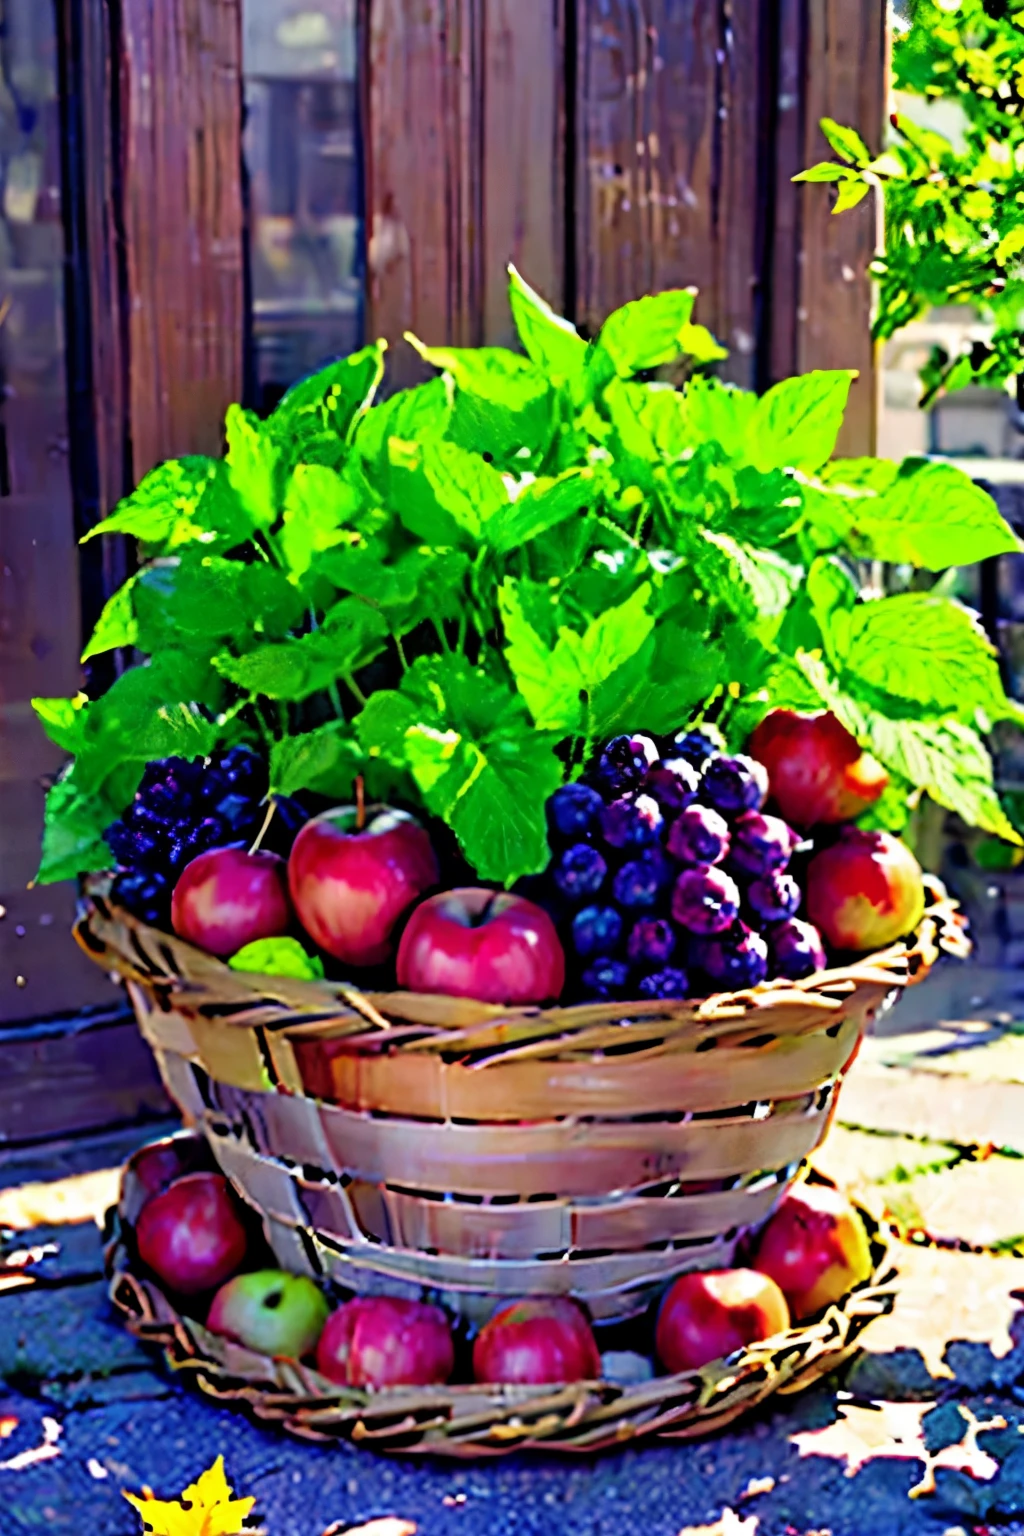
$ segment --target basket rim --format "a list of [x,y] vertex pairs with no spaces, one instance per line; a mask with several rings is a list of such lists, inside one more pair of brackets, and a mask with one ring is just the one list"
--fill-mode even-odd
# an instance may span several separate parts
[[146,925],[108,899],[112,876],[105,872],[84,880],[73,935],[93,961],[165,997],[168,1006],[197,1006],[204,991],[219,999],[218,1021],[250,1026],[254,1012],[269,1011],[271,1027],[293,1031],[336,1024],[350,1035],[387,1036],[389,1043],[408,1049],[439,1050],[493,1037],[508,1047],[514,1030],[526,1037],[571,1036],[627,1017],[633,1025],[660,1020],[708,1025],[783,1005],[833,1009],[862,984],[896,992],[925,978],[942,953],[965,959],[971,948],[964,916],[937,877],[925,875],[928,905],[915,933],[892,945],[796,981],[773,979],[753,988],[675,1000],[642,999],[546,1006],[490,1004],[467,998],[402,991],[365,991],[346,981],[309,981],[239,971],[173,934]]
[[[673,1439],[714,1432],[777,1393],[793,1394],[835,1369],[854,1352],[860,1332],[894,1305],[898,1273],[892,1244],[867,1210],[857,1205],[868,1231],[873,1263],[873,1275],[816,1317],[698,1369],[625,1385],[607,1379],[547,1386],[489,1385],[472,1382],[375,1390],[338,1386],[301,1363],[268,1357],[213,1334],[201,1323],[179,1311],[162,1287],[133,1260],[130,1242],[131,1224],[124,1212],[127,1181],[137,1159],[151,1147],[178,1140],[204,1139],[187,1129],[145,1144],[124,1164],[119,1204],[109,1212],[105,1261],[110,1299],[128,1330],[144,1342],[159,1346],[170,1369],[188,1373],[201,1392],[219,1402],[237,1400],[260,1422],[272,1421],[301,1438],[324,1440],[344,1438],[384,1450],[455,1457],[496,1456],[519,1450],[590,1452],[645,1438]],[[812,1182],[831,1183],[812,1171]]]

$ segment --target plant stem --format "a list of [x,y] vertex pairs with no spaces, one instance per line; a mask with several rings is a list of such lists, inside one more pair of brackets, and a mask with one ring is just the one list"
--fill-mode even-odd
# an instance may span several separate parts
[[251,856],[259,850],[272,821],[277,809],[277,796],[271,795],[269,799],[268,809],[261,827],[253,843],[248,851]]
[[359,774],[355,780],[356,816],[356,832],[364,831],[366,819],[365,790],[363,775]]
[[409,665],[405,654],[401,636],[395,632],[393,637],[398,655],[403,671],[407,671]]
[[433,627],[438,636],[442,649],[446,654],[450,654],[450,646],[441,621],[436,620],[432,620]]
[[362,691],[351,674],[347,673],[343,675],[343,680],[361,707],[365,707],[367,703],[366,695]]

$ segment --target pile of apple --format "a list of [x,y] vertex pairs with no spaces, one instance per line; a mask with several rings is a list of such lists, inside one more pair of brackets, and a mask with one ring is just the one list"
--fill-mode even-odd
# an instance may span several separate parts
[[896,838],[849,824],[883,794],[887,776],[832,714],[773,710],[753,733],[746,755],[729,756],[704,732],[684,731],[671,738],[620,735],[599,747],[583,778],[556,791],[547,805],[553,851],[548,870],[511,893],[473,885],[441,890],[439,862],[426,827],[401,809],[357,803],[311,817],[290,801],[283,853],[238,840],[211,847],[202,844],[254,820],[261,765],[242,747],[204,765],[171,760],[151,765],[133,805],[109,835],[122,860],[113,893],[151,921],[167,887],[170,919],[177,934],[244,969],[262,969],[253,944],[272,939],[292,945],[299,961],[370,975],[375,967],[392,966],[379,984],[513,1005],[618,998],[687,996],[811,974],[832,959],[883,947],[913,930],[925,908],[921,871],[909,850]]
[[[313,1279],[259,1266],[262,1251],[246,1213],[222,1174],[193,1168],[195,1142],[170,1142],[145,1150],[136,1160],[136,1175],[146,1195],[134,1227],[138,1258],[184,1311],[205,1321],[210,1330],[265,1356],[307,1362],[331,1383],[371,1389],[445,1384],[452,1380],[490,1384],[546,1385],[604,1378],[626,1383],[650,1378],[657,1367],[646,1352],[616,1350],[602,1353],[583,1307],[565,1297],[537,1296],[499,1306],[490,1320],[471,1337],[438,1306],[397,1297],[355,1296],[334,1307]],[[747,1268],[685,1274],[669,1287],[654,1315],[653,1350],[657,1366],[669,1375],[697,1368],[809,1319],[871,1277],[869,1240],[859,1214],[830,1186],[803,1183],[791,1190],[759,1235]]]

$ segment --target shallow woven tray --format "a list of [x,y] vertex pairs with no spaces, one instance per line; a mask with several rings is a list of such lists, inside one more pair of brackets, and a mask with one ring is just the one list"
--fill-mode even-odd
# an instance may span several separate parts
[[470,1000],[396,993],[363,994],[348,986],[240,974],[174,937],[146,927],[110,905],[94,883],[75,932],[98,963],[126,977],[142,1031],[154,1050],[167,1088],[190,1122],[202,1128],[221,1168],[259,1212],[280,1265],[354,1290],[431,1298],[473,1323],[489,1315],[498,1299],[538,1293],[572,1294],[602,1323],[637,1316],[680,1272],[728,1265],[742,1236],[765,1220],[831,1123],[838,1087],[871,1018],[945,951],[964,954],[966,942],[956,907],[935,882],[928,911],[914,940],[796,983],[780,982],[703,1000],[591,1004],[566,1008],[499,1008]]
[[498,1456],[519,1450],[595,1452],[644,1437],[683,1439],[712,1434],[776,1393],[792,1395],[830,1373],[855,1352],[859,1336],[872,1320],[893,1308],[896,1274],[875,1222],[862,1212],[870,1234],[875,1271],[871,1280],[811,1323],[696,1370],[624,1388],[604,1381],[535,1388],[453,1385],[429,1388],[395,1388],[376,1392],[338,1387],[304,1365],[258,1354],[218,1336],[193,1319],[182,1315],[134,1257],[130,1223],[143,1202],[131,1159],[124,1172],[119,1210],[106,1253],[111,1300],[132,1334],[162,1349],[168,1365],[208,1398],[244,1409],[252,1418],[311,1441],[347,1440],[383,1451],[427,1454],[466,1459]]

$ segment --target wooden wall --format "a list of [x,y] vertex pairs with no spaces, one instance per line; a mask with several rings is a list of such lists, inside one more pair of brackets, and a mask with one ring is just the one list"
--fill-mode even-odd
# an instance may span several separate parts
[[817,123],[824,114],[855,124],[870,144],[879,146],[885,102],[885,9],[880,0],[366,0],[370,330],[397,343],[404,329],[465,344],[509,340],[503,266],[511,258],[535,285],[592,334],[610,309],[646,291],[693,283],[700,291],[697,314],[731,349],[725,373],[750,388],[819,365],[861,369],[846,434],[848,451],[868,452],[873,440],[874,391],[867,267],[876,237],[872,203],[834,220],[827,188],[792,186],[790,177],[826,150]]

